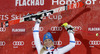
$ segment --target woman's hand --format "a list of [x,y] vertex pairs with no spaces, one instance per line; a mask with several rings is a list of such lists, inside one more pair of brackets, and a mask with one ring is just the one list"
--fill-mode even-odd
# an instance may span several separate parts
[[68,32],[69,33],[75,33],[73,32],[74,28],[72,25],[68,25],[68,23],[63,23],[61,26],[65,28]]

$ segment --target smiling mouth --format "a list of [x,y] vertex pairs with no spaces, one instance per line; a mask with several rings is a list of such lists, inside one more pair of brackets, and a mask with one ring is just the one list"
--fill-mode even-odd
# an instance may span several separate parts
[[48,44],[45,46],[50,47],[52,46],[52,44]]

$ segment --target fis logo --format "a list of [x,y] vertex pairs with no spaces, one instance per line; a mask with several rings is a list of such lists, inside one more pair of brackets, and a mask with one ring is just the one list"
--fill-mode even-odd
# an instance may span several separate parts
[[24,45],[24,41],[13,41],[13,48],[18,48],[18,46],[23,46]]

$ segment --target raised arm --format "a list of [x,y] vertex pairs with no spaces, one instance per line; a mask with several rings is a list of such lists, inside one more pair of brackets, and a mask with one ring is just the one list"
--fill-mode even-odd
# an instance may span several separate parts
[[[69,44],[61,48],[58,48],[58,52],[61,54],[65,53],[72,49],[74,46],[75,48],[75,40],[74,36],[73,27],[70,25],[69,24],[67,28],[65,26],[65,29],[67,29],[69,35],[69,42],[70,40]],[[68,27],[69,27],[69,28],[68,29]]]
[[35,45],[38,52],[38,54],[40,54],[40,50],[41,50],[43,46],[42,47],[41,42],[39,36],[39,27],[40,23],[36,21],[33,32],[33,36]]
[[[40,52],[43,47],[43,45],[42,45],[39,37],[39,26],[43,18],[45,16],[44,14],[39,15],[40,13],[42,13],[42,12],[39,12],[37,13],[36,22],[34,27],[34,30],[33,30],[33,37],[34,37],[34,41],[36,48],[38,52],[38,54],[40,54]],[[49,16],[50,13],[46,13],[46,16]],[[46,10],[44,11],[43,12],[46,12]],[[38,16],[39,15],[39,16]]]

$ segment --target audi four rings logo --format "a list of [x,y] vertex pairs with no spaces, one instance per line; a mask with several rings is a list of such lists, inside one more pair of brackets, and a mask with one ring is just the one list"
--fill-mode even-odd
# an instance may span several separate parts
[[6,30],[6,28],[0,28],[0,32],[5,32]]
[[[39,27],[39,31],[43,31],[45,29],[43,27]],[[34,27],[31,29],[34,30]]]
[[13,45],[22,46],[24,45],[24,41],[15,41],[14,40]]
[[4,41],[0,41],[0,46],[5,46],[6,42]]
[[62,27],[61,27],[53,26],[55,27],[51,27],[51,31],[62,31]]
[[[32,41],[31,44],[34,45],[35,45],[34,41]],[[43,44],[42,40],[41,43],[42,44]]]
[[100,45],[100,41],[98,40],[94,40],[92,41],[93,40],[89,41],[89,44],[92,45]]
[[83,43],[80,41],[75,41],[75,45],[81,45]]

